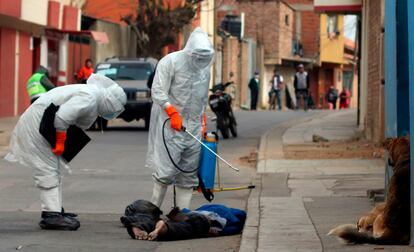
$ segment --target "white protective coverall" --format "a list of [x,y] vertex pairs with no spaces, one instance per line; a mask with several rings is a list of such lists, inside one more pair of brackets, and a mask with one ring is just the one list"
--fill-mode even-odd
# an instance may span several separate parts
[[[151,90],[153,102],[150,125],[148,149],[146,165],[154,170],[153,176],[155,181],[152,203],[158,206],[161,205],[168,185],[173,184],[177,185],[177,205],[182,208],[188,206],[191,199],[192,188],[198,185],[197,171],[186,173],[179,171],[172,163],[166,151],[162,137],[163,123],[168,117],[164,109],[168,106],[173,105],[182,117],[183,126],[194,135],[201,139],[201,119],[207,103],[210,75],[210,68],[214,55],[214,49],[206,33],[200,28],[196,28],[191,34],[184,49],[167,55],[159,61]],[[180,168],[186,171],[192,171],[198,167],[201,147],[199,143],[186,133],[177,131],[171,128],[169,121],[164,129],[167,146],[174,161]]]
[[33,175],[36,186],[41,189],[41,197],[42,211],[60,212],[62,207],[61,190],[61,167],[69,168],[64,159],[53,154],[51,145],[46,140],[39,132],[40,123],[46,108],[52,103],[60,107],[56,115],[54,124],[57,130],[62,131],[66,131],[70,125],[75,125],[83,129],[88,129],[95,121],[99,115],[106,115],[111,114],[115,116],[120,114],[124,109],[126,101],[126,96],[124,91],[120,86],[110,79],[101,75],[92,74],[86,84],[77,84],[64,86],[53,89],[42,96],[26,110],[20,118],[11,136],[10,148],[10,152],[4,159],[13,162],[18,162],[24,166],[33,168]]

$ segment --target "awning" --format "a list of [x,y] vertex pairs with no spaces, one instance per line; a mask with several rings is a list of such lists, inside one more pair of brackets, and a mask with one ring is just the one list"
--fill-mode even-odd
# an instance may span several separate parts
[[84,36],[89,36],[95,41],[100,44],[108,44],[109,40],[107,35],[105,32],[86,30],[77,31],[73,30],[66,30],[50,29],[46,29],[46,35],[53,36],[59,35],[68,34],[76,36],[76,35],[81,36],[86,35]]
[[362,0],[314,0],[314,10],[318,12],[325,12],[344,13],[357,13],[361,11],[362,7]]

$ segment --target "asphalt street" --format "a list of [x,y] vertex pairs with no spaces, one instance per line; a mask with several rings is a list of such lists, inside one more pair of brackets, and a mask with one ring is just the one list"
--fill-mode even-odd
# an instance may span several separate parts
[[[155,242],[131,240],[119,221],[126,205],[137,199],[150,199],[152,191],[152,171],[144,166],[147,147],[148,133],[143,130],[140,123],[122,123],[116,122],[106,132],[88,132],[92,139],[91,143],[81,152],[71,164],[72,174],[65,173],[63,181],[63,205],[67,211],[78,213],[82,228],[75,232],[53,231],[44,231],[39,228],[38,223],[40,216],[39,192],[34,186],[31,176],[31,170],[0,159],[0,251],[56,251],[215,251],[238,251],[240,243],[240,235],[224,237],[172,242]],[[233,187],[250,184],[255,175],[255,167],[239,159],[256,151],[261,135],[271,128],[275,127],[280,123],[306,116],[311,116],[317,112],[289,111],[285,112],[273,111],[241,111],[236,113],[238,124],[239,137],[220,141],[219,152],[224,158],[240,168],[240,172],[235,172],[222,163],[221,170],[222,187]],[[216,193],[214,203],[221,203],[231,207],[245,209],[248,190],[240,191],[220,192]],[[172,193],[170,189],[162,207],[165,213],[172,207]],[[192,203],[193,208],[207,203],[201,194],[195,194]],[[214,123],[209,122],[209,129],[214,129]]]

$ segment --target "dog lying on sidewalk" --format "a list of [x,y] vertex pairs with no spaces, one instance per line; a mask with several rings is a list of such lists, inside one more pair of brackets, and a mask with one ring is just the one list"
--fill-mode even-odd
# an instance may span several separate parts
[[389,158],[388,162],[393,170],[393,175],[390,182],[386,201],[378,205],[368,214],[359,218],[356,225],[352,224],[347,224],[341,225],[331,230],[327,235],[334,235],[338,237],[346,243],[363,244],[361,243],[382,244],[408,244],[410,235],[410,145],[408,136],[396,138],[388,139],[384,142],[384,147],[389,151]]

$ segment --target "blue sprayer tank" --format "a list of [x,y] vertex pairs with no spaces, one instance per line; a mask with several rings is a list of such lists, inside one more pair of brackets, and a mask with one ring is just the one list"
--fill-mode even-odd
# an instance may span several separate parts
[[[202,179],[206,189],[213,189],[214,187],[215,178],[216,164],[216,156],[209,151],[208,149],[203,146],[201,146],[201,153],[198,174],[199,172],[199,178]],[[206,139],[202,142],[205,144],[212,150],[217,153],[217,143],[215,137],[215,136],[210,133],[208,133]]]

